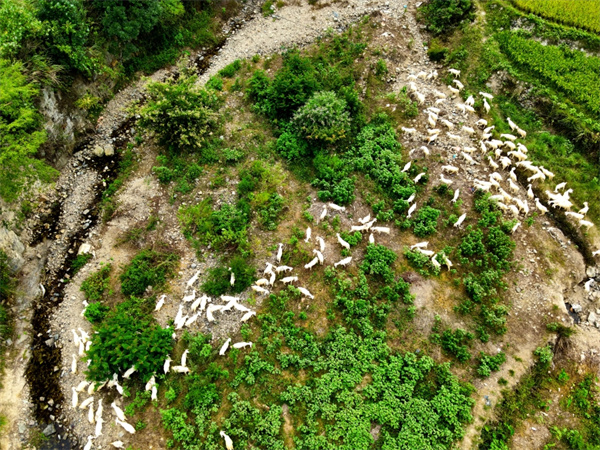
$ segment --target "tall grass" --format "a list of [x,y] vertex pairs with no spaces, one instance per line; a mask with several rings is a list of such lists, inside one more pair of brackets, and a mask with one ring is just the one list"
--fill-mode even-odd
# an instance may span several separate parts
[[565,24],[587,29],[596,32],[600,32],[600,2],[597,0],[512,0],[515,5],[528,12],[538,14],[549,19]]

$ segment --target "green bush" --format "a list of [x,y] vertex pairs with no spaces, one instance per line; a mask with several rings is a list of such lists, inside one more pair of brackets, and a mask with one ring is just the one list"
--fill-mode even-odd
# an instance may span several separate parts
[[366,251],[361,268],[367,274],[378,276],[388,283],[392,281],[394,276],[393,265],[397,257],[394,251],[382,245],[376,244],[369,244],[366,249]]
[[[244,258],[237,256],[232,259],[228,266],[217,267],[209,269],[207,279],[201,288],[211,296],[219,296],[228,292],[241,293],[246,289],[254,282],[256,270]],[[235,282],[233,287],[230,283],[230,276],[232,271],[235,275]],[[231,268],[231,273],[229,268]]]
[[111,264],[105,264],[97,271],[91,274],[82,282],[80,290],[84,293],[86,299],[95,302],[101,300],[109,286],[111,268],[112,268]]
[[83,268],[92,258],[93,257],[91,253],[84,253],[77,255],[77,257],[72,261],[71,265],[72,273],[71,271],[71,276],[73,276],[77,274],[81,268]]
[[299,133],[307,139],[323,143],[333,143],[346,138],[350,128],[350,115],[346,108],[346,102],[342,99],[338,98],[334,92],[328,91],[326,92],[316,92],[295,114],[293,118],[293,122]]
[[25,40],[39,35],[42,29],[42,24],[35,16],[35,11],[33,5],[28,2],[20,2],[8,0],[2,0],[0,3],[0,27],[3,31],[0,35],[0,58],[12,58],[19,53]]
[[0,58],[0,168],[0,194],[6,201],[14,201],[18,196],[25,185],[33,178],[38,178],[47,183],[58,173],[40,160],[33,157],[41,146],[46,140],[46,134],[42,127],[42,118],[34,104],[38,91],[34,84],[28,82],[22,63],[13,63]]
[[477,369],[477,372],[480,377],[485,378],[489,376],[492,371],[498,371],[500,367],[506,360],[506,355],[502,352],[497,353],[495,356],[489,355],[484,352],[480,352],[479,361],[479,365]]
[[437,232],[437,221],[441,211],[436,209],[429,206],[424,206],[418,211],[414,220],[412,221],[414,234],[418,237],[423,237],[431,235]]
[[142,296],[150,285],[156,289],[161,287],[165,283],[167,278],[173,275],[178,261],[178,256],[172,253],[165,253],[152,250],[143,250],[136,255],[128,265],[124,267],[124,270],[120,277],[121,283],[121,290],[124,296]]
[[276,150],[281,156],[290,161],[305,157],[311,155],[311,148],[304,139],[294,133],[286,131],[279,136],[276,143]]
[[302,56],[295,50],[284,53],[283,65],[271,82],[263,72],[257,71],[250,81],[249,96],[255,100],[257,109],[273,120],[284,121],[291,119],[297,109],[304,105],[313,94],[318,90],[319,84],[317,80],[315,68],[310,59]]
[[472,340],[474,336],[472,334],[461,329],[457,329],[455,330],[445,330],[441,336],[441,345],[443,350],[450,355],[455,357],[459,362],[465,362],[471,359],[471,355],[468,350],[468,345]]
[[218,72],[220,76],[227,78],[232,78],[241,68],[241,61],[238,59],[226,66]]
[[77,70],[89,77],[92,73],[94,66],[87,53],[86,45],[90,31],[86,16],[83,0],[38,0],[36,3],[38,8],[37,13],[38,19],[42,22],[46,45],[49,53],[55,62],[67,68]]
[[162,366],[167,355],[172,351],[173,341],[171,336],[172,332],[171,328],[164,329],[159,326],[150,315],[145,314],[140,307],[140,299],[132,298],[120,304],[112,311],[106,317],[96,328],[92,336],[92,344],[87,354],[91,362],[87,370],[87,379],[100,382],[112,378],[112,373],[122,373],[134,365],[137,369],[137,373],[143,382],[147,382],[152,375],[162,370]]
[[166,148],[175,152],[188,151],[200,151],[211,132],[215,130],[219,123],[218,116],[216,112],[219,102],[214,93],[201,88],[196,84],[197,76],[189,74],[184,69],[177,80],[172,79],[166,82],[155,82],[147,85],[148,102],[139,109],[140,119],[140,125],[154,132],[160,144]]
[[435,35],[439,35],[443,33],[447,33],[455,26],[465,19],[471,20],[474,16],[473,9],[474,8],[472,0],[430,0],[421,7],[419,11],[419,17],[427,24],[427,29]]
[[98,302],[90,303],[85,310],[84,317],[93,324],[97,324],[103,321],[110,310],[110,308]]
[[552,360],[554,355],[552,350],[550,346],[548,345],[542,347],[537,347],[533,354],[537,357],[540,364],[545,367],[549,366]]

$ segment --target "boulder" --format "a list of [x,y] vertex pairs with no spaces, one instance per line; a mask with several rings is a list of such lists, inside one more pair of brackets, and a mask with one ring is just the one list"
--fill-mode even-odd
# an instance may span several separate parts
[[99,145],[96,145],[93,150],[93,154],[99,157],[103,156],[104,154],[104,148]]
[[114,154],[114,147],[112,144],[108,144],[104,146],[104,154],[107,156],[113,156]]
[[91,252],[91,245],[87,243],[82,243],[79,248],[78,253],[78,255],[85,254],[87,254]]
[[14,232],[4,227],[0,227],[0,250],[3,250],[6,254],[8,258],[8,264],[11,271],[16,272],[23,266],[24,262],[23,253],[25,248]]

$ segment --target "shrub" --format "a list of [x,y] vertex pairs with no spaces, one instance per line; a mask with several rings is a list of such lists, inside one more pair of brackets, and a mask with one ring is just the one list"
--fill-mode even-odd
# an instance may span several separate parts
[[463,362],[470,360],[471,356],[468,350],[468,345],[474,336],[472,334],[461,329],[453,330],[445,330],[441,337],[441,345],[443,350],[447,353],[455,357],[458,361]]
[[171,335],[172,329],[164,329],[154,322],[151,315],[147,316],[141,310],[138,299],[133,297],[119,305],[109,313],[102,323],[97,327],[92,335],[92,344],[87,354],[92,363],[88,366],[87,375],[88,379],[100,382],[111,378],[113,373],[121,373],[134,365],[142,381],[147,382],[152,375],[162,370],[162,366],[167,355],[172,351],[173,343]]
[[241,61],[238,59],[236,60],[219,71],[219,75],[226,78],[232,78],[241,68]]
[[433,234],[437,231],[436,227],[438,218],[442,211],[436,209],[429,206],[425,206],[419,210],[413,222],[413,228],[414,234],[418,237],[424,237]]
[[90,303],[85,310],[84,317],[93,324],[97,324],[103,321],[110,310],[110,308],[104,305],[99,302]]
[[80,290],[84,293],[86,299],[92,301],[98,301],[102,299],[106,290],[109,288],[110,274],[112,268],[111,264],[105,264],[97,271],[91,274],[82,282]]
[[[240,293],[249,287],[255,279],[255,275],[256,271],[243,257],[237,256],[230,261],[229,266],[216,267],[209,270],[208,276],[206,282],[202,285],[202,289],[211,296],[218,296],[228,292]],[[234,286],[231,286],[230,281],[231,272],[235,273],[235,281]]]
[[46,139],[46,134],[41,125],[41,117],[34,104],[38,91],[34,84],[27,81],[22,63],[13,63],[0,58],[0,168],[0,194],[6,201],[14,201],[30,178],[37,177],[44,181],[49,181],[57,172],[39,160],[33,157]]
[[199,87],[196,83],[198,77],[189,74],[184,70],[176,81],[172,79],[166,82],[158,82],[147,84],[148,100],[147,104],[139,109],[140,119],[140,125],[154,132],[160,144],[167,148],[176,152],[201,150],[210,132],[216,129],[219,122],[216,112],[218,101],[216,95]]
[[291,132],[284,132],[278,137],[276,144],[276,150],[281,156],[290,161],[311,155],[311,150],[307,142],[302,138],[296,134]]
[[366,249],[366,251],[361,268],[365,273],[381,277],[387,282],[392,282],[394,274],[392,267],[397,257],[394,251],[382,245],[374,244],[369,244]]
[[172,253],[164,253],[151,250],[143,250],[134,257],[129,265],[124,268],[124,272],[120,276],[122,293],[127,296],[142,296],[148,287],[159,288],[166,282],[167,277],[172,276],[176,265],[178,261],[178,256]]
[[72,261],[71,266],[72,271],[71,276],[73,276],[77,274],[81,268],[83,268],[92,258],[92,254],[90,253],[84,253],[77,255],[77,257]]
[[319,87],[316,77],[316,71],[310,59],[302,56],[296,50],[284,53],[283,65],[271,82],[261,70],[256,72],[250,81],[249,94],[251,98],[255,99],[257,109],[273,120],[284,121],[291,119],[297,109],[304,105]]
[[497,353],[495,356],[489,355],[484,352],[480,352],[479,361],[479,365],[477,369],[478,375],[484,378],[489,376],[492,371],[498,371],[500,367],[506,360],[506,355],[502,352]]
[[85,48],[90,30],[85,18],[85,9],[82,0],[38,0],[36,4],[38,9],[37,14],[43,25],[43,31],[49,52],[53,60],[57,63],[71,69],[75,69],[88,76],[92,74],[93,66]]
[[534,355],[537,357],[540,364],[545,367],[549,366],[549,365],[553,358],[553,352],[550,346],[548,345],[547,345],[543,347],[539,347],[534,351]]
[[338,98],[334,92],[327,91],[325,92],[317,92],[296,112],[293,118],[293,122],[297,130],[301,134],[307,139],[323,143],[332,143],[344,139],[347,135],[350,129],[350,115],[346,108],[346,104],[345,100]]
[[427,29],[435,35],[446,33],[459,23],[465,19],[471,20],[474,17],[472,0],[431,0],[420,7],[419,14],[420,19],[424,20],[427,26]]

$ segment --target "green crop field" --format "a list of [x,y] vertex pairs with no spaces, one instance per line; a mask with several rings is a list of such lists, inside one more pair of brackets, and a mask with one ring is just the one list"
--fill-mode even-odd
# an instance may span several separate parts
[[585,55],[582,51],[574,51],[562,46],[543,45],[533,40],[524,38],[514,33],[505,32],[498,35],[498,39],[501,48],[514,62],[550,83],[563,92],[573,100],[584,105],[595,114],[600,114],[600,58]]
[[522,9],[562,23],[588,29],[596,32],[600,32],[600,1],[596,0],[513,0],[514,4]]

